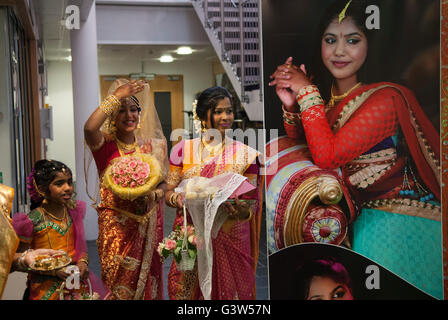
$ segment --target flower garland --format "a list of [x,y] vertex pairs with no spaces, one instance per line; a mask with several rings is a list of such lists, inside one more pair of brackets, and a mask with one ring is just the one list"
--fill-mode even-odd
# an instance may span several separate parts
[[192,103],[193,108],[192,109],[193,113],[193,117],[194,129],[197,134],[200,134],[202,130],[201,122],[196,112],[196,111],[198,100],[194,100],[193,105]]

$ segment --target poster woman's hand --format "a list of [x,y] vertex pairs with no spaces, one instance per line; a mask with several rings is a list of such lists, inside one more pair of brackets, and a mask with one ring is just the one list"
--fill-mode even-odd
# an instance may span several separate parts
[[[303,87],[312,84],[311,80],[307,77],[306,72],[305,66],[303,64],[299,67],[292,65],[292,57],[289,57],[284,64],[277,67],[277,70],[270,77],[275,79],[268,84],[271,86],[276,86],[276,91],[286,108],[290,111],[291,105],[293,99],[294,102],[294,106],[296,106],[295,98],[299,90]],[[288,91],[288,94],[284,93]],[[279,92],[281,95],[280,97]]]
[[285,62],[285,63],[277,67],[276,71],[269,77],[273,80],[268,84],[271,86],[275,86],[275,90],[277,95],[282,102],[286,109],[291,112],[296,112],[298,107],[296,101],[294,92],[291,91],[290,88],[280,85],[276,85],[282,80],[289,80],[290,76],[284,71],[292,68],[296,68],[298,67],[292,64],[292,57],[289,57]]

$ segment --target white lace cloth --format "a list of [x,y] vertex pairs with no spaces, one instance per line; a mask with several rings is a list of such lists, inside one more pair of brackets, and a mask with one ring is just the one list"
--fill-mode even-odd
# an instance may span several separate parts
[[[228,172],[212,178],[210,178],[210,185],[218,186],[220,190],[211,197],[204,199],[185,199],[185,205],[192,219],[196,233],[197,241],[198,274],[200,289],[205,300],[211,300],[213,256],[212,238],[216,237],[222,225],[226,220],[229,215],[223,210],[218,210],[221,204],[229,198],[243,183],[247,178],[239,174]],[[178,192],[184,192],[189,179],[183,181],[175,191]]]

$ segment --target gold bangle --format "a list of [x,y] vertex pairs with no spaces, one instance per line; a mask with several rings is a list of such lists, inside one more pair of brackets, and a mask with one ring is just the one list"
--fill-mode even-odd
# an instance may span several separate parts
[[320,105],[324,105],[324,102],[319,93],[312,93],[310,97],[308,96],[303,98],[299,101],[298,101],[300,108],[300,113],[302,113],[306,110],[314,106]]
[[115,95],[110,95],[103,100],[99,107],[107,116],[111,116],[121,105],[121,103]]
[[243,222],[245,222],[251,220],[251,219],[253,215],[253,211],[249,208],[248,207],[249,212],[249,216],[246,218],[242,220],[241,221],[238,217],[238,221]]
[[170,203],[172,207],[177,207],[177,198],[179,194],[180,193],[173,192],[170,197],[169,202]]
[[34,250],[32,249],[31,248],[24,251],[19,258],[17,262],[18,267],[22,270],[28,270],[29,266],[28,267],[25,261],[25,258],[26,254]]
[[302,87],[299,91],[296,96],[296,100],[299,100],[308,94],[314,92],[319,92],[319,90],[317,86],[315,85],[307,85],[309,86]]
[[300,120],[300,113],[298,112],[291,112],[287,111],[284,105],[282,105],[283,117],[292,120],[296,120],[294,119]]
[[83,258],[82,258],[78,260],[78,264],[79,262],[83,262],[88,266],[89,265],[89,261],[87,259]]

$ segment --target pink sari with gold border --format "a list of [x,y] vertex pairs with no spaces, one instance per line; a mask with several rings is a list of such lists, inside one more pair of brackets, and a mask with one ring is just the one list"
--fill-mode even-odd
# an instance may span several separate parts
[[[251,209],[254,213],[252,218],[248,221],[227,220],[223,225],[216,238],[212,240],[213,250],[212,291],[211,300],[248,299],[255,299],[255,276],[259,250],[259,245],[262,202],[262,192],[263,178],[259,172],[258,152],[244,144],[227,138],[226,143],[222,151],[214,157],[202,159],[205,165],[201,168],[201,161],[194,153],[194,144],[201,144],[199,139],[181,141],[172,149],[170,160],[170,170],[167,181],[168,185],[177,185],[184,179],[199,176],[211,178],[225,172],[234,172],[246,176],[250,182],[258,188],[240,198],[244,199],[256,200]],[[179,300],[192,300],[203,299],[198,283],[197,264],[192,271],[182,272],[178,270],[175,262],[173,262],[168,277],[168,293],[170,299]],[[183,211],[178,209],[172,230],[179,226],[183,225]],[[191,218],[188,216],[188,223],[192,224]]]

